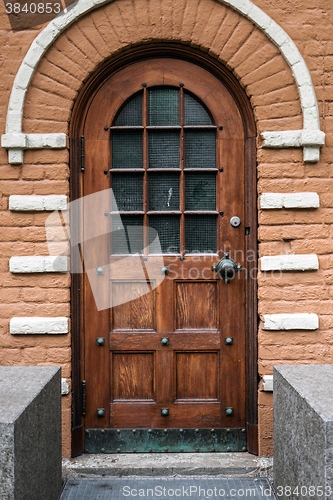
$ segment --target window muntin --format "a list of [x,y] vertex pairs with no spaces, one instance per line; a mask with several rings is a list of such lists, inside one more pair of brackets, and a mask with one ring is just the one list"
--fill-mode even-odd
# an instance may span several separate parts
[[[113,212],[119,211],[125,228],[112,228],[112,248],[112,254],[141,253],[158,253],[161,249],[153,242],[157,231],[163,253],[181,254],[192,253],[217,253],[217,189],[216,128],[207,110],[197,98],[183,88],[160,87],[145,88],[126,102],[117,115],[111,128],[111,182],[117,206],[112,207]],[[137,240],[136,244],[130,244],[131,223]],[[117,225],[120,218],[115,217]]]

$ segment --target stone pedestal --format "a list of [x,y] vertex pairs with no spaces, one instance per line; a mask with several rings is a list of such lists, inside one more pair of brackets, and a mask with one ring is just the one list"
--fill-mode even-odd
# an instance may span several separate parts
[[0,367],[0,498],[4,500],[57,500],[61,490],[61,378],[59,367],[25,367]]
[[279,499],[322,498],[320,499],[332,498],[333,494],[333,372],[333,365],[288,365],[275,367],[274,372],[274,487]]

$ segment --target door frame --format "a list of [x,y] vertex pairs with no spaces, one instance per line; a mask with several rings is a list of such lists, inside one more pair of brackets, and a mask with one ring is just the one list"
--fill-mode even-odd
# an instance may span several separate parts
[[[81,136],[86,113],[92,99],[104,81],[117,71],[134,62],[145,59],[167,57],[183,59],[203,67],[222,81],[232,95],[238,106],[243,121],[245,152],[245,215],[244,228],[251,228],[245,240],[245,255],[251,256],[247,263],[247,274],[253,278],[247,280],[246,295],[246,357],[247,361],[246,372],[247,442],[248,452],[258,454],[258,392],[257,339],[258,318],[257,305],[257,282],[256,278],[257,264],[257,201],[256,178],[256,127],[252,107],[244,90],[234,75],[220,62],[201,52],[183,45],[169,43],[167,44],[152,44],[135,47],[123,52],[118,56],[106,60],[84,84],[83,88],[73,107],[70,129],[70,201],[78,199],[82,192],[81,152],[82,148]],[[84,431],[82,410],[84,401],[83,386],[84,352],[84,340],[82,334],[83,301],[82,294],[83,275],[72,273],[71,288],[72,377],[72,444],[71,448],[73,457],[82,454],[84,449]],[[75,220],[76,224],[70,224],[72,236],[79,237],[72,232],[80,232],[77,214],[70,213],[71,220]]]

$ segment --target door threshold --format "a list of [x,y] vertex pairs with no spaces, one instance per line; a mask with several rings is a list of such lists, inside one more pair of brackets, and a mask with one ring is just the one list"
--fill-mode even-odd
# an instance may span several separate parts
[[78,457],[70,459],[63,459],[63,479],[79,477],[113,476],[113,477],[132,476],[141,476],[145,477],[152,476],[158,477],[165,476],[205,476],[238,477],[248,476],[253,477],[272,477],[273,463],[273,458],[259,458],[247,452],[230,453],[175,453],[105,454],[84,454]]

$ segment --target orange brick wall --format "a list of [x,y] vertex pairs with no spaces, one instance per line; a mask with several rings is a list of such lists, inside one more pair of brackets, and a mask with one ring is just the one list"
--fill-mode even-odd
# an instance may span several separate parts
[[[333,242],[333,178],[331,169],[333,140],[330,133],[333,128],[333,49],[332,34],[333,8],[330,0],[323,1],[318,8],[309,0],[254,0],[255,4],[260,7],[289,34],[303,56],[311,73],[319,105],[322,129],[326,134],[326,144],[322,149],[320,161],[314,164],[304,164],[302,149],[267,150],[262,148],[261,132],[302,128],[302,115],[298,91],[290,68],[277,48],[257,26],[218,0],[132,0],[115,0],[82,17],[62,33],[43,57],[28,89],[24,110],[23,129],[25,133],[43,133],[68,132],[73,105],[86,80],[105,59],[134,45],[155,41],[177,41],[209,54],[224,64],[236,75],[251,101],[258,131],[258,193],[316,191],[320,197],[320,208],[315,210],[259,210],[259,256],[291,253],[318,254],[320,271],[297,273],[258,273],[259,316],[269,313],[315,312],[320,318],[319,330],[308,332],[295,331],[269,332],[259,329],[259,375],[272,374],[273,364],[306,362],[313,363],[331,363],[333,351],[330,330],[332,324],[333,282],[331,267]],[[9,272],[9,258],[14,255],[48,255],[44,225],[48,212],[11,212],[8,208],[9,195],[69,194],[68,150],[33,150],[25,152],[23,166],[9,166],[6,151],[0,147],[0,225],[0,364],[54,364],[63,366],[62,376],[70,382],[71,370],[70,335],[9,335],[9,319],[14,316],[69,316],[69,296],[70,276],[66,274],[14,275]],[[8,101],[14,78],[24,56],[33,40],[43,27],[12,33],[1,2],[0,34],[1,52],[0,132],[4,133]],[[270,455],[272,451],[272,395],[262,391],[259,387],[259,447],[261,455]],[[64,417],[63,433],[64,455],[70,455],[70,409],[71,395],[63,397]]]

